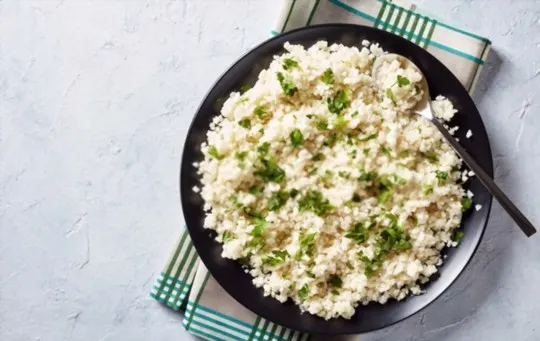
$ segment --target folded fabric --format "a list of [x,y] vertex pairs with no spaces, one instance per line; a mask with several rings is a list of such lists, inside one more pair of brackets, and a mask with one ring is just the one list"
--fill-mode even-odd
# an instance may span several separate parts
[[[315,24],[344,22],[376,27],[404,37],[426,49],[447,66],[470,92],[473,90],[482,66],[486,60],[491,44],[489,40],[467,32],[442,22],[434,16],[425,13],[406,1],[364,0],[283,0],[280,16],[272,33],[274,35],[296,28]],[[226,293],[212,277],[202,262],[200,262],[186,230],[184,229],[163,271],[152,288],[151,296],[175,310],[185,310],[183,325],[190,332],[208,340],[253,340],[302,341],[310,339],[309,335],[281,327],[254,314],[242,306]]]

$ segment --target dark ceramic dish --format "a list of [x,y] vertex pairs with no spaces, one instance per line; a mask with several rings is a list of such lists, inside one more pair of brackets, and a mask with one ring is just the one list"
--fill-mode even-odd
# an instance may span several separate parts
[[[465,215],[462,224],[465,234],[459,246],[443,250],[448,256],[435,278],[425,286],[426,293],[419,296],[411,296],[399,302],[391,301],[384,305],[375,303],[357,307],[355,315],[349,320],[341,318],[326,320],[306,313],[301,314],[299,308],[289,300],[283,304],[272,298],[263,296],[261,289],[255,287],[250,276],[244,272],[239,264],[233,261],[221,258],[221,246],[213,238],[213,234],[203,228],[203,202],[200,196],[192,191],[192,187],[200,184],[193,163],[203,158],[200,147],[205,138],[211,119],[220,112],[217,103],[245,84],[253,84],[261,70],[268,66],[274,55],[284,53],[283,44],[287,42],[309,46],[320,40],[352,46],[360,46],[363,39],[379,43],[384,50],[402,55],[412,60],[422,71],[427,78],[432,96],[445,95],[459,111],[451,124],[459,126],[458,136],[463,145],[491,177],[493,173],[492,155],[487,135],[479,113],[467,91],[447,68],[433,56],[418,46],[398,36],[370,27],[345,24],[331,24],[298,29],[272,38],[253,49],[231,66],[209,91],[199,108],[188,131],[181,164],[180,185],[183,211],[188,230],[198,254],[212,275],[231,296],[254,313],[280,325],[304,332],[330,335],[362,333],[385,327],[411,316],[431,303],[451,285],[464,269],[475,252],[483,235],[487,222],[492,200],[491,196],[475,177],[466,186],[475,194],[474,203],[483,207],[480,211],[472,210]],[[467,139],[463,136],[469,128],[474,132],[474,139]]]

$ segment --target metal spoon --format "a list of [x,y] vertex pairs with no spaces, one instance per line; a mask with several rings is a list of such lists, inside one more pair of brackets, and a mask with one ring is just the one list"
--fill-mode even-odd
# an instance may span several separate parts
[[532,224],[495,183],[492,179],[473,158],[456,140],[433,114],[427,81],[418,67],[410,60],[402,56],[395,54],[388,54],[378,58],[374,64],[372,74],[376,79],[381,65],[385,61],[391,61],[397,59],[404,68],[412,67],[423,76],[419,85],[423,91],[423,97],[412,110],[417,114],[432,122],[438,129],[451,146],[475,174],[481,182],[498,201],[513,219],[525,234],[529,237],[536,233],[536,229]]

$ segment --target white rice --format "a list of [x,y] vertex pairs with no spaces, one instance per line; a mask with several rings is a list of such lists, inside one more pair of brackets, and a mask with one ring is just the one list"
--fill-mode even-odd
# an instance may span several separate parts
[[[223,258],[243,259],[248,265],[255,285],[282,302],[290,298],[304,311],[329,319],[337,317],[351,318],[357,305],[374,301],[384,303],[391,299],[401,300],[409,294],[421,294],[420,285],[428,281],[442,262],[440,251],[444,246],[456,246],[451,237],[463,217],[461,201],[466,194],[459,184],[461,161],[430,123],[410,112],[423,93],[415,88],[422,76],[412,69],[405,69],[396,61],[384,63],[380,70],[382,77],[376,81],[370,74],[373,61],[384,53],[376,44],[362,43],[362,48],[330,45],[322,41],[307,49],[298,45],[285,44],[286,53],[275,57],[269,68],[261,72],[255,85],[243,94],[233,92],[224,104],[220,115],[214,119],[202,148],[206,158],[197,165],[202,183],[200,194],[205,202],[206,217],[203,227],[217,231],[219,241],[223,242]],[[432,103],[437,116],[444,120],[450,120],[456,111],[448,100],[440,96]],[[278,79],[279,72],[289,84],[289,96]],[[331,102],[340,91],[347,97]]]

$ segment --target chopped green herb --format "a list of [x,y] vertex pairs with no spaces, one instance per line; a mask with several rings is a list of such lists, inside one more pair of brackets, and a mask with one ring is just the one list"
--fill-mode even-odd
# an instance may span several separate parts
[[260,177],[263,181],[267,182],[271,182],[280,183],[284,181],[285,175],[285,171],[277,165],[277,163],[272,159],[267,160],[263,159],[261,160],[262,168],[258,168],[254,173],[256,176]]
[[312,157],[312,160],[315,161],[319,161],[324,160],[325,156],[321,153],[318,153]]
[[451,238],[452,240],[453,241],[459,244],[464,235],[464,232],[461,230],[455,229],[457,230],[454,230]]
[[327,101],[328,108],[330,112],[336,114],[340,114],[342,110],[346,108],[350,105],[350,101],[349,97],[350,89],[346,88],[345,90],[339,90],[333,98],[329,98]]
[[295,198],[299,193],[299,191],[298,190],[293,188],[293,189],[290,190],[289,194],[291,198]]
[[375,139],[378,137],[378,133],[374,133],[372,134],[371,134],[365,137],[361,138],[359,138],[359,141],[365,142],[370,140]]
[[410,84],[410,82],[408,78],[398,75],[397,76],[397,83],[399,87],[405,86]]
[[337,129],[342,129],[347,127],[349,123],[349,121],[342,116],[338,116],[334,121],[333,124],[336,130]]
[[439,181],[438,180],[439,184],[440,185],[444,184],[445,181],[448,177],[448,172],[444,171],[436,171],[436,177]]
[[339,291],[335,289],[333,289],[329,292],[334,295],[339,295]]
[[416,85],[415,86],[415,94],[417,95],[421,93],[421,91],[420,86]]
[[379,203],[384,203],[388,201],[388,200],[391,196],[392,191],[391,190],[393,184],[392,183],[387,177],[384,176],[379,179],[379,193],[377,197]]
[[377,175],[375,172],[371,171],[367,172],[364,172],[358,179],[359,181],[370,182],[374,180]]
[[277,72],[277,78],[285,95],[288,96],[293,96],[298,90],[298,89],[291,80],[285,78],[281,72]]
[[351,200],[354,202],[356,202],[356,203],[361,201],[361,198],[359,194],[355,193],[354,193]]
[[290,134],[290,138],[291,142],[294,147],[298,147],[304,144],[305,141],[303,136],[300,130],[298,129],[294,129]]
[[394,105],[397,105],[394,94],[391,88],[388,88],[386,91],[386,96],[391,100]]
[[360,112],[356,111],[352,113],[351,116],[351,117],[355,117],[359,115],[359,113]]
[[257,148],[258,153],[262,156],[266,156],[268,154],[270,146],[270,143],[268,142],[264,142],[262,145]]
[[244,128],[249,129],[251,128],[251,122],[250,120],[246,118],[247,119],[243,119],[239,121],[238,122],[239,125]]
[[360,245],[367,241],[369,237],[369,233],[362,223],[355,223],[351,231],[348,232],[345,236],[345,237],[353,240],[358,244]]
[[377,260],[372,260],[370,259],[361,252],[359,252],[359,258],[364,264],[364,272],[366,276],[368,278],[373,276],[376,272],[378,268],[378,264]]
[[227,242],[236,238],[236,236],[233,232],[226,230],[228,231],[224,231],[224,233],[222,235],[222,240],[223,242]]
[[314,273],[310,271],[306,271],[307,276],[311,278],[316,278],[315,274]]
[[283,61],[283,68],[284,70],[288,70],[295,67],[298,67],[298,62],[291,58],[285,58]]
[[364,149],[363,150],[363,154],[367,156],[369,154],[370,150],[370,148],[366,148]]
[[351,270],[355,269],[354,268],[354,267],[348,260],[346,263],[347,268]]
[[308,114],[305,116],[309,119],[313,119],[311,118],[316,117],[312,114]]
[[249,99],[246,97],[240,97],[240,99],[238,99],[236,103],[239,104],[241,104],[247,102]]
[[388,157],[390,156],[390,152],[388,148],[386,146],[382,145],[381,146],[381,151],[383,154],[384,155]]
[[329,201],[323,197],[322,193],[318,191],[311,191],[313,190],[307,192],[305,196],[299,200],[299,207],[300,211],[311,211],[318,215],[318,216],[322,216],[333,208]]
[[429,195],[433,193],[433,185],[428,184],[424,184],[423,187],[423,191],[424,195]]
[[394,175],[395,180],[395,184],[396,183],[400,185],[404,185],[407,184],[407,180],[403,178],[396,175]]
[[263,186],[259,186],[253,185],[249,187],[249,193],[253,195],[256,195],[260,193],[264,188]]
[[467,197],[463,197],[461,200],[461,206],[462,212],[465,212],[469,210],[472,206],[472,201],[471,199]]
[[246,92],[250,89],[252,88],[252,86],[248,84],[245,84],[241,86],[240,91],[242,94]]
[[405,158],[409,156],[409,151],[407,150],[402,150],[404,151],[400,151],[398,155],[400,159],[401,158]]
[[298,296],[300,299],[304,299],[308,296],[309,292],[309,288],[308,288],[307,284],[304,284],[300,290],[298,292]]
[[350,177],[350,173],[348,172],[343,171],[339,171],[338,174],[341,177],[345,179],[349,179]]
[[317,130],[322,131],[328,130],[328,124],[326,120],[320,119],[316,126]]
[[332,146],[337,142],[338,138],[337,134],[335,132],[328,137],[326,141],[324,141],[323,145],[328,146]]
[[332,69],[329,68],[325,70],[321,77],[321,80],[325,83],[331,85],[329,84],[334,84],[334,74],[332,70]]
[[236,152],[235,153],[235,157],[241,161],[245,160],[246,156],[247,158],[248,152],[246,151],[238,151]]
[[229,199],[233,205],[238,206],[236,207],[241,207],[242,205],[243,204],[239,202],[237,196],[233,195],[229,198]]
[[215,146],[211,145],[208,148],[208,154],[216,159],[220,160],[223,159],[224,156],[220,155]]
[[273,193],[273,194],[268,201],[266,206],[269,211],[275,211],[281,208],[286,202],[289,198],[289,193],[281,191],[280,191]]
[[410,240],[410,236],[404,231],[402,227],[398,226],[396,222],[394,222],[380,233],[376,244],[378,248],[379,247],[382,254],[388,254],[393,248],[397,249],[404,250],[408,249],[412,247]]
[[338,288],[342,286],[343,283],[341,279],[336,275],[332,275],[331,277],[330,275],[328,282],[331,286],[336,287]]
[[272,115],[268,112],[267,112],[265,107],[263,106],[258,106],[254,109],[253,113],[254,115],[263,120],[270,118]]
[[389,189],[385,189],[381,191],[380,191],[377,197],[379,203],[383,203],[387,202],[391,195],[391,191]]
[[289,253],[285,250],[273,250],[270,256],[267,257],[263,259],[263,263],[273,266],[285,263],[286,259],[289,257]]
[[428,153],[423,153],[423,156],[428,159],[429,162],[434,164],[438,163],[438,158],[435,152],[426,152]]
[[309,256],[313,256],[313,250],[315,246],[315,239],[316,233],[310,233],[306,234],[303,230],[300,235],[300,248],[297,252],[295,256],[295,260],[300,260],[303,255],[305,254]]

